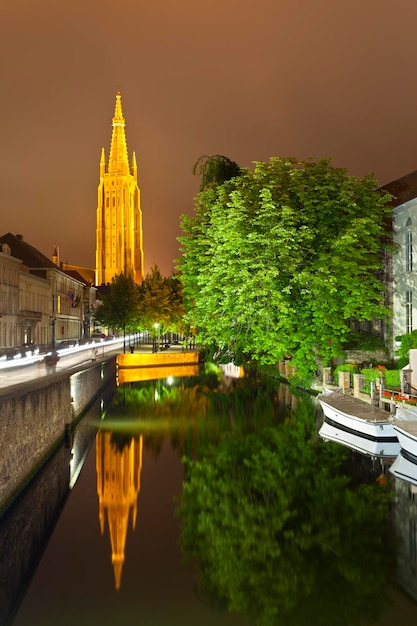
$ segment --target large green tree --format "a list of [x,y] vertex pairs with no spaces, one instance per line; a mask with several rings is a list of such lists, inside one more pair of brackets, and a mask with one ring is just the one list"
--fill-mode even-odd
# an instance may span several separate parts
[[122,330],[125,338],[127,329],[136,327],[139,314],[138,312],[139,298],[138,287],[130,274],[121,273],[113,278],[109,288],[109,292],[103,296],[101,304],[97,307],[94,318],[105,327]]
[[263,363],[274,363],[285,357],[291,357],[301,376],[310,377],[320,361],[326,364],[332,356],[339,355],[349,332],[349,319],[370,320],[387,316],[387,311],[380,299],[385,288],[378,275],[383,266],[385,249],[392,247],[388,225],[390,219],[389,196],[379,193],[373,175],[360,179],[348,175],[346,170],[332,167],[328,160],[302,162],[292,158],[271,158],[269,162],[256,162],[254,170],[240,170],[240,176],[198,193],[194,216],[182,216],[181,226],[186,236],[180,237],[182,256],[177,265],[183,282],[188,319],[197,328],[200,341],[226,350],[237,358],[251,358]]

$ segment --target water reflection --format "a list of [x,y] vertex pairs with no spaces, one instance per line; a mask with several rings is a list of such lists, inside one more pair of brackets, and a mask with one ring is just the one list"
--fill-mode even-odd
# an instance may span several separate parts
[[[60,559],[59,574],[44,565],[57,588],[67,588],[66,601],[59,599],[60,622],[45,619],[55,587],[32,583],[32,593],[21,613],[21,625],[34,608],[29,602],[42,604],[37,623],[82,623],[80,605],[91,623],[104,623],[107,615],[122,624],[240,624],[285,626],[369,624],[382,618],[396,574],[396,558],[408,559],[409,588],[415,587],[416,564],[416,504],[406,490],[396,502],[396,524],[402,524],[403,545],[395,546],[393,529],[387,522],[392,505],[392,492],[381,476],[381,461],[317,437],[322,411],[310,396],[250,373],[244,378],[207,364],[198,377],[174,376],[120,384],[109,406],[83,422],[94,435],[96,454],[87,461],[69,501],[71,514],[61,534],[55,533],[55,549],[59,546]],[[67,498],[69,460],[71,480],[75,480],[87,451],[73,441],[61,463],[65,470],[63,495]],[[72,541],[62,567],[61,536]],[[14,594],[22,594],[30,578],[25,571]],[[51,531],[49,522],[39,543],[45,544]],[[6,565],[0,574],[5,581],[12,569]],[[38,524],[42,513],[33,513],[32,526]],[[17,529],[12,539],[17,546],[21,538]],[[51,488],[46,482],[43,486],[46,496]],[[179,543],[185,563],[180,564]],[[414,545],[414,562],[409,556]],[[24,548],[19,556],[24,563]],[[11,546],[6,556],[17,548]]]
[[[199,379],[147,381],[120,387],[102,426],[120,432],[140,432],[144,438],[144,446],[158,456],[164,439],[168,438],[184,459],[185,479],[178,514],[181,524],[181,544],[184,556],[196,559],[199,565],[198,592],[211,606],[249,616],[257,624],[310,624],[312,614],[317,616],[317,623],[334,625],[336,616],[339,624],[357,624],[378,617],[386,600],[386,586],[391,582],[395,556],[394,545],[385,522],[390,494],[373,478],[368,482],[351,469],[348,450],[326,446],[316,437],[317,427],[316,406],[312,399],[258,377],[230,376],[230,371],[209,370]],[[342,602],[344,607],[343,616],[337,611]]]
[[131,516],[132,529],[136,527],[137,509],[137,501],[140,488],[140,477],[142,466],[142,455],[143,437],[132,437],[99,431],[96,436],[96,456],[97,490],[99,505],[99,519],[101,532],[103,536],[106,513],[108,525],[112,552],[112,561],[115,579],[115,588],[120,589],[122,570],[125,559],[125,548],[129,517]]
[[353,450],[357,450],[361,455],[354,453],[355,467],[367,464],[373,466],[374,476],[378,474],[375,480],[389,489],[391,494],[392,515],[389,519],[393,535],[396,539],[396,576],[398,584],[413,599],[417,601],[417,465],[407,453],[402,450],[399,443],[379,443],[329,425],[325,419],[319,431],[319,435],[326,441],[334,441]]
[[327,624],[356,624],[378,617],[386,599],[386,590],[394,564],[394,548],[385,522],[389,495],[378,483],[365,484],[350,475],[348,453],[344,448],[325,446],[314,437],[315,425],[307,397],[302,399],[296,411],[282,423],[258,432],[225,436],[216,449],[210,448],[196,461],[186,460],[186,477],[179,513],[182,521],[181,543],[185,554],[197,558],[200,565],[199,592],[215,605],[248,614],[256,624],[312,624]]
[[113,390],[108,388],[92,405],[86,415],[85,419],[78,424],[74,432],[67,436],[65,441],[42,467],[18,498],[0,518],[0,624],[10,624],[44,550],[80,472],[83,464],[94,441],[96,430],[91,424],[101,414],[112,396]]

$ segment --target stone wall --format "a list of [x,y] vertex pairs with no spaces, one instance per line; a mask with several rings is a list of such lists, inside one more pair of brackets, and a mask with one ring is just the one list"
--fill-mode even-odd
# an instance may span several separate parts
[[56,374],[11,388],[9,392],[0,395],[0,512],[20,491],[46,460],[78,418],[88,407],[103,387],[115,381],[115,357],[82,370],[76,371],[70,375],[66,373]]
[[368,351],[356,350],[350,350],[345,352],[345,356],[342,358],[334,358],[333,363],[334,367],[343,363],[355,363],[361,365],[367,365],[371,364],[375,366],[379,363],[383,363],[387,361],[388,357],[387,353],[383,350]]
[[41,552],[49,531],[57,517],[58,512],[62,507],[69,492],[68,482],[69,466],[71,458],[70,450],[61,445],[57,451],[53,453],[31,482],[31,491],[25,490],[22,497],[16,500],[0,519],[0,550],[2,556],[0,560],[0,574],[2,582],[0,586],[0,624],[11,624],[26,582]]

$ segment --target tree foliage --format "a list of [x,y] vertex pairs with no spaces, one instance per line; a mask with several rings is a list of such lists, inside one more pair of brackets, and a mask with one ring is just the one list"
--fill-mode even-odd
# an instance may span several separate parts
[[183,327],[184,321],[182,286],[178,276],[163,277],[157,265],[154,265],[151,270],[145,277],[139,289],[139,306],[141,325],[142,329],[152,330],[155,323],[163,326],[165,330],[176,332],[180,332]]
[[404,364],[408,363],[409,359],[409,349],[417,349],[417,331],[415,329],[409,333],[396,337],[396,340],[401,342],[400,346],[397,351],[398,356],[404,363]]
[[193,174],[197,174],[201,176],[200,191],[203,191],[211,187],[215,187],[224,183],[234,177],[240,175],[241,170],[238,164],[227,157],[222,155],[215,155],[213,156],[201,156],[193,166]]
[[120,329],[124,331],[130,326],[136,323],[138,316],[138,310],[139,298],[138,287],[130,274],[121,273],[113,278],[109,288],[109,292],[103,296],[102,302],[97,309],[95,313],[95,319],[104,326],[114,329]]
[[184,326],[184,320],[182,284],[177,276],[163,277],[155,264],[140,285],[135,284],[132,277],[123,273],[113,278],[107,294],[103,295],[102,302],[98,307],[95,313],[95,319],[101,324],[109,328],[125,331],[152,330],[154,323],[160,324],[166,331],[181,332]]
[[385,248],[391,248],[391,236],[387,226],[390,217],[389,196],[379,193],[373,175],[360,179],[348,175],[346,170],[333,168],[328,160],[302,162],[295,159],[271,158],[269,162],[256,162],[254,170],[241,170],[240,175],[215,188],[211,187],[197,195],[195,213],[192,217],[182,216],[181,226],[186,236],[180,237],[182,254],[178,266],[184,286],[184,297],[189,321],[196,326],[200,341],[266,364],[291,356],[301,376],[310,377],[320,361],[327,365],[331,357],[341,354],[344,342],[349,334],[348,319],[370,320],[387,316],[387,311],[380,299],[384,288],[378,274],[383,266]]

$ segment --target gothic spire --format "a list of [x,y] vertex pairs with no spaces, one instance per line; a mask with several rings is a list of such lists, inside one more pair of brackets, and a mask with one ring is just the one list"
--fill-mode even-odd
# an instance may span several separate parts
[[125,120],[123,115],[120,90],[116,95],[116,100],[115,111],[112,123],[113,128],[109,159],[108,170],[109,173],[116,173],[124,175],[129,174],[129,167],[128,154],[125,133]]

